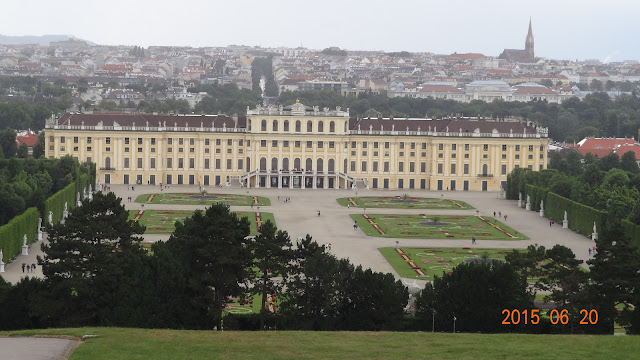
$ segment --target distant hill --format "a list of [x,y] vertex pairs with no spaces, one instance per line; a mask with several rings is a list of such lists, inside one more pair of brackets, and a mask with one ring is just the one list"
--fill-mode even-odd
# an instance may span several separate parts
[[73,36],[67,35],[53,35],[33,36],[29,35],[23,36],[8,36],[0,34],[0,44],[5,45],[32,44],[37,44],[47,46],[52,42],[61,41],[72,39],[86,41],[90,45],[96,45],[95,43],[77,38]]

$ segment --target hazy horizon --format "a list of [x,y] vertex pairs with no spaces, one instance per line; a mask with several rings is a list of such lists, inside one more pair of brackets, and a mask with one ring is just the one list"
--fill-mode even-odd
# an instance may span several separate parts
[[78,0],[60,0],[55,2],[32,0],[6,3],[0,16],[0,34],[12,36],[70,35],[101,45],[182,46],[202,47],[235,45],[321,49],[332,46],[354,51],[365,50],[428,52],[439,54],[464,53],[481,53],[487,56],[497,56],[505,49],[523,49],[530,17],[532,21],[536,57],[572,60],[598,59],[604,62],[630,60],[640,60],[640,50],[633,34],[637,33],[634,16],[640,12],[640,3],[621,0],[610,0],[606,4],[593,0],[541,0],[531,5],[504,0],[467,1],[451,0],[445,3],[431,1],[408,0],[392,3],[377,0],[348,2],[333,0],[303,2],[288,0],[270,2],[247,0],[241,6],[221,1],[193,0],[183,5],[168,2],[144,0],[134,1],[115,0],[89,4]]

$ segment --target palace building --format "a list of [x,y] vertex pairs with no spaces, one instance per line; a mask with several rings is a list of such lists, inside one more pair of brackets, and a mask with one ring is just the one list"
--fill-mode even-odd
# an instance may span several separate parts
[[529,122],[512,119],[501,120],[453,117],[444,119],[388,118],[350,118],[349,111],[321,109],[297,103],[287,107],[247,109],[247,115],[242,117],[221,115],[174,115],[99,113],[67,114],[47,121],[45,131],[47,157],[55,158],[70,155],[79,160],[96,163],[98,180],[107,184],[190,184],[270,188],[333,189],[358,188],[493,191],[505,186],[507,174],[514,168],[525,167],[535,170],[547,168],[548,131]]

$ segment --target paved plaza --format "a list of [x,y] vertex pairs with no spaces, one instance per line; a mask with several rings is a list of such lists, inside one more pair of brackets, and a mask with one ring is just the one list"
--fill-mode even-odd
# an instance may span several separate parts
[[[366,209],[367,214],[475,215],[493,216],[494,210],[508,216],[505,224],[528,236],[529,240],[516,241],[478,240],[476,245],[471,245],[471,240],[403,239],[372,237],[366,236],[360,229],[354,230],[350,214],[362,214],[364,209],[343,207],[338,204],[337,198],[355,196],[355,192],[350,190],[276,189],[247,189],[210,187],[209,192],[264,196],[270,198],[272,205],[261,207],[261,211],[273,213],[278,228],[288,231],[292,239],[309,234],[320,244],[332,243],[331,252],[338,257],[349,258],[352,263],[377,271],[388,272],[398,276],[377,249],[381,247],[395,246],[397,240],[401,246],[420,247],[455,247],[472,246],[478,248],[524,248],[533,243],[549,248],[556,244],[562,244],[572,249],[579,259],[588,260],[588,248],[595,245],[590,239],[556,224],[549,226],[549,220],[535,212],[516,207],[518,201],[500,200],[496,192],[428,191],[421,190],[411,191],[407,189],[399,191],[358,189],[358,196],[400,196],[404,194],[420,197],[445,198],[464,201],[477,208],[470,210],[399,209],[371,208]],[[155,204],[144,204],[126,201],[130,195],[134,199],[141,194],[159,192],[159,186],[138,185],[133,192],[125,185],[112,185],[110,189],[122,198],[127,209],[182,210],[204,209],[204,206]],[[30,246],[29,257],[20,256],[8,265],[3,276],[7,281],[15,283],[23,276],[43,276],[40,267],[32,274],[22,273],[21,263],[36,263],[36,255],[41,254],[39,242]],[[165,192],[197,192],[198,186],[173,185]],[[169,234],[144,235],[146,241],[168,240]],[[250,211],[249,206],[231,206],[232,211]],[[284,202],[285,197],[291,198],[290,202]]]
[[[572,249],[579,259],[588,260],[588,248],[595,244],[590,239],[556,224],[549,226],[549,220],[534,212],[517,207],[517,201],[498,199],[498,194],[493,192],[458,192],[359,190],[358,196],[400,196],[406,193],[411,196],[455,199],[464,201],[477,208],[470,210],[388,209],[382,208],[366,209],[367,214],[473,215],[493,216],[494,210],[508,216],[507,225],[528,236],[530,240],[478,240],[476,245],[471,245],[471,240],[399,239],[366,236],[360,229],[354,230],[350,214],[362,214],[364,209],[343,207],[338,204],[336,198],[356,196],[354,191],[336,190],[244,189],[212,188],[210,192],[265,196],[271,199],[271,206],[264,206],[259,210],[273,213],[278,228],[288,231],[292,239],[309,234],[320,244],[332,243],[331,252],[338,257],[349,258],[352,263],[381,272],[389,272],[400,278],[377,249],[381,247],[395,246],[398,240],[399,246],[418,247],[524,248],[533,243],[549,248],[557,244],[562,244]],[[0,358],[41,359],[54,359],[69,353],[77,343],[62,339],[6,339],[0,339],[0,348],[9,349],[14,356]],[[204,206],[182,205],[144,204],[126,201],[129,196],[135,199],[138,195],[158,191],[158,187],[138,185],[133,192],[126,185],[114,185],[110,188],[122,199],[127,209],[182,210],[204,209]],[[6,272],[1,274],[8,282],[15,283],[23,276],[43,277],[40,266],[32,273],[22,273],[22,263],[30,264],[37,263],[36,256],[42,254],[39,242],[30,245],[29,256],[19,256],[6,266]],[[196,186],[172,186],[167,192],[194,192],[198,190]],[[146,241],[168,240],[169,234],[144,235]],[[248,206],[231,206],[232,211],[251,211]],[[420,287],[425,281],[415,281]],[[285,197],[289,197],[291,201],[284,203]]]

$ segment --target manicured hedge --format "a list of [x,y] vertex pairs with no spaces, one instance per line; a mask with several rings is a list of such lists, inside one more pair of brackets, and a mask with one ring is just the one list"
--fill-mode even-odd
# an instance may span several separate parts
[[5,225],[0,227],[0,247],[3,251],[3,261],[6,263],[15,256],[21,253],[21,249],[23,245],[23,236],[27,234],[27,243],[30,244],[36,239],[37,231],[38,219],[40,215],[36,207],[31,207],[20,215],[13,218]]
[[545,204],[545,216],[553,220],[558,223],[562,223],[564,216],[564,211],[567,211],[567,215],[570,228],[586,236],[592,235],[594,222],[595,222],[598,233],[603,232],[607,213],[603,211],[581,204],[551,192],[549,192]]
[[544,204],[545,212],[547,208],[546,199],[549,192],[547,188],[542,188],[528,184],[527,184],[525,188],[525,195],[523,201],[523,206],[526,206],[526,196],[529,195],[531,202],[531,211],[540,211],[540,202],[544,200]]
[[55,223],[61,220],[63,214],[65,202],[68,204],[68,210],[70,211],[75,207],[76,203],[76,191],[77,183],[72,183],[63,189],[59,191],[46,200],[45,205],[45,214],[43,214],[43,224],[48,224],[49,211],[53,212],[53,222]]

